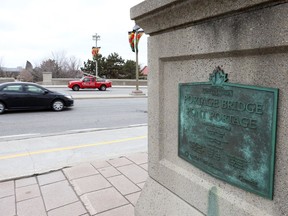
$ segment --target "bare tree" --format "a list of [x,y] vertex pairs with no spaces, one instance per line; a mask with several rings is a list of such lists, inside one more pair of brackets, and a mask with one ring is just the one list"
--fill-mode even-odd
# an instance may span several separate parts
[[71,75],[68,77],[77,77],[80,73],[80,68],[81,64],[79,58],[78,60],[75,56],[71,56],[68,60],[67,58],[66,65],[66,70],[69,75]]
[[66,56],[66,52],[64,51],[60,51],[58,52],[52,52],[52,59],[56,62],[59,67],[60,68],[64,70],[65,70],[64,66],[65,67],[67,57]]
[[64,51],[60,52],[52,53],[52,58],[45,60],[42,61],[40,66],[38,67],[43,71],[41,72],[48,71],[52,72],[52,76],[55,78],[64,78],[77,77],[81,73],[80,68],[80,60],[73,56],[69,57],[66,57],[66,53]]
[[52,77],[56,78],[60,77],[61,69],[57,62],[56,61],[52,59],[50,59],[42,61],[40,67],[43,73],[44,72],[52,72]]
[[4,76],[4,72],[2,68],[3,66],[3,57],[1,57],[0,60],[0,77],[3,77]]
[[33,77],[31,72],[29,70],[23,69],[20,73],[18,77],[18,78],[20,81],[31,82],[33,81]]

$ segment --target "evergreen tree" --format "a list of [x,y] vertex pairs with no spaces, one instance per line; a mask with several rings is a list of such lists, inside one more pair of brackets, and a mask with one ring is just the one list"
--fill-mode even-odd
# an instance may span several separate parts
[[136,66],[136,62],[131,60],[127,60],[124,65],[123,68],[123,74],[125,75],[125,79],[135,79],[136,77],[135,71],[136,69],[135,70]]
[[[122,59],[122,57],[118,54],[114,52],[114,53],[109,54],[107,58],[104,57],[100,54],[97,55],[96,59],[98,63],[98,76],[103,77],[109,78],[110,79],[135,79],[136,76],[135,71],[136,66],[136,62],[132,60],[128,60],[126,61]],[[89,74],[94,75],[95,75],[95,61],[88,59],[87,62],[84,62],[84,67],[81,68],[82,71]]]

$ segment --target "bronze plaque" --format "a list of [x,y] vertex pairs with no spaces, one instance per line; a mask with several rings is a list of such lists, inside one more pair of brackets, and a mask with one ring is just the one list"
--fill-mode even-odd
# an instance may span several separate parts
[[227,76],[222,69],[217,67],[210,76],[209,82],[201,83],[187,83],[179,84],[179,137],[178,156],[202,170],[214,176],[240,188],[267,198],[272,199],[273,194],[274,161],[276,137],[276,121],[277,111],[278,89],[227,83]]

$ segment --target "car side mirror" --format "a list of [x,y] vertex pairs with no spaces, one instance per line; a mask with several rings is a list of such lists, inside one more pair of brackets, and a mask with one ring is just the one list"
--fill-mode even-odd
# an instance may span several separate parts
[[50,92],[48,90],[44,90],[44,94],[48,94]]

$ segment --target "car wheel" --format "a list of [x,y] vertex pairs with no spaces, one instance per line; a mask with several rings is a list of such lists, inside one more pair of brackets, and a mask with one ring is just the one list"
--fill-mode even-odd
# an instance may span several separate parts
[[0,114],[4,113],[5,109],[5,107],[4,103],[0,102]]
[[98,90],[103,91],[107,90],[106,89],[106,86],[105,85],[101,85],[100,89]]
[[77,85],[73,86],[72,90],[73,89],[75,91],[79,91],[79,87],[80,86]]
[[52,103],[52,107],[53,111],[62,111],[64,108],[64,104],[62,100],[56,100]]

